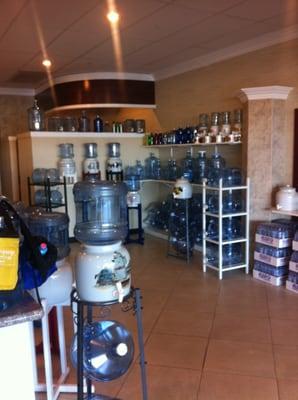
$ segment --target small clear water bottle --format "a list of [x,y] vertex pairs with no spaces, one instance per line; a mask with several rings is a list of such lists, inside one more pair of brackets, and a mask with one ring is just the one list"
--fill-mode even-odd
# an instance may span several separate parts
[[186,177],[191,183],[193,180],[193,174],[194,164],[194,160],[191,154],[191,150],[187,150],[186,157],[182,160],[183,176]]

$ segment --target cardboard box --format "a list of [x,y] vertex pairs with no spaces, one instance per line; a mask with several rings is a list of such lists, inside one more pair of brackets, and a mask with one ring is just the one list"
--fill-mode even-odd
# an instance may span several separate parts
[[290,259],[289,255],[288,257],[281,257],[279,258],[275,257],[255,251],[254,254],[254,258],[255,260],[263,262],[272,266],[278,267],[288,265]]
[[269,283],[274,286],[280,286],[284,284],[286,282],[287,276],[275,277],[273,276],[260,271],[254,270],[253,271],[253,277],[266,283]]
[[280,239],[273,238],[269,236],[259,235],[261,234],[256,234],[255,239],[256,242],[271,246],[271,247],[282,248],[291,247],[293,242],[292,238]]
[[298,294],[298,284],[291,282],[287,280],[286,283],[286,289],[287,289]]
[[296,262],[290,261],[289,264],[289,270],[293,271],[298,273],[298,263]]

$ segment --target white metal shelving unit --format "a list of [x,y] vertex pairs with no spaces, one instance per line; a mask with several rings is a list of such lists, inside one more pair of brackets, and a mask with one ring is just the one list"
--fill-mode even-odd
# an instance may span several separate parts
[[[246,185],[227,187],[223,187],[221,178],[218,187],[208,186],[205,180],[202,186],[203,190],[202,194],[203,210],[203,218],[202,222],[203,236],[203,244],[202,248],[203,258],[203,271],[206,272],[208,268],[218,271],[219,279],[223,279],[223,273],[227,271],[238,269],[245,269],[246,273],[249,274],[249,178],[247,178]],[[238,190],[245,191],[245,209],[243,212],[227,213],[223,213],[223,193],[227,191],[236,191]],[[245,220],[245,235],[242,237],[230,240],[223,240],[223,218],[243,217]],[[245,247],[244,262],[239,264],[225,266],[223,263],[223,246],[235,243],[244,243]],[[218,240],[209,239],[207,235],[207,225],[206,221],[207,217],[218,218],[218,229],[219,231]],[[218,192],[218,213],[214,213],[208,212],[207,197],[207,192]],[[218,262],[216,266],[208,262],[207,253],[207,249],[208,243],[214,244],[218,246]]]

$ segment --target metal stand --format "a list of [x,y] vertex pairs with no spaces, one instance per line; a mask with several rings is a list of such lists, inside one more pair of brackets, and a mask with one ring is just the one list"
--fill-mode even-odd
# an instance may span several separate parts
[[[44,182],[44,183],[39,184],[31,182],[31,181],[30,177],[27,177],[28,196],[29,202],[29,206],[40,206],[46,209],[47,212],[52,212],[54,208],[66,207],[65,208],[65,213],[68,215],[67,189],[66,184],[66,179],[64,175],[63,180],[63,182],[51,182],[49,178],[47,178]],[[45,198],[45,203],[39,204],[34,204],[32,200],[32,196],[31,189],[32,186],[42,186],[44,190]],[[59,203],[53,203],[51,200],[51,189],[55,186],[62,186],[63,184],[64,202],[57,204]]]
[[81,300],[78,295],[78,294],[75,288],[71,295],[72,309],[74,313],[74,306],[77,306],[77,400],[90,400],[94,399],[117,400],[112,398],[98,394],[92,394],[92,381],[86,377],[87,395],[84,395],[84,382],[83,359],[83,345],[84,323],[92,323],[93,319],[93,307],[100,307],[100,318],[106,318],[110,312],[110,306],[119,304],[123,312],[133,311],[135,313],[137,321],[138,337],[138,342],[140,354],[141,384],[142,382],[142,400],[148,400],[146,372],[146,363],[145,358],[143,336],[142,315],[141,296],[139,288],[132,288],[128,296],[124,300],[120,305],[117,301],[108,303],[104,302],[90,302]]
[[[128,233],[126,238],[125,243],[133,243],[144,244],[144,231],[142,227],[142,206],[143,205],[139,204],[136,206],[127,206],[127,217]],[[137,210],[138,216],[138,227],[134,229],[130,229],[130,210]],[[131,235],[137,235],[136,239],[131,238]]]
[[109,171],[106,170],[106,180],[110,181],[119,182],[123,181],[123,171],[119,172],[115,172]]
[[[186,219],[185,224],[185,232],[186,250],[185,254],[181,253],[177,248],[175,252],[171,252],[171,239],[172,235],[169,228],[168,233],[168,246],[167,255],[169,256],[173,256],[173,257],[185,259],[188,263],[190,262],[190,258],[192,253],[190,240],[189,231],[189,199],[180,199],[178,200],[184,202],[185,208],[185,215]],[[173,204],[172,202],[171,211],[172,212],[173,210]],[[178,199],[174,200],[177,201]]]

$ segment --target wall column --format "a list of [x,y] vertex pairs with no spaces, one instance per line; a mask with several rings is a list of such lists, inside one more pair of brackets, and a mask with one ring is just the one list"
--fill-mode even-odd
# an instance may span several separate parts
[[286,102],[288,95],[292,88],[283,86],[268,86],[264,87],[246,88],[242,89],[239,96],[241,101],[245,103],[244,110],[244,126],[246,131],[243,137],[243,150],[244,168],[248,177],[251,179],[251,221],[262,221],[271,219],[271,212],[269,211],[273,202],[272,193],[276,190],[278,186],[288,183],[285,169],[282,162],[288,157],[287,150],[283,137],[286,126]]

